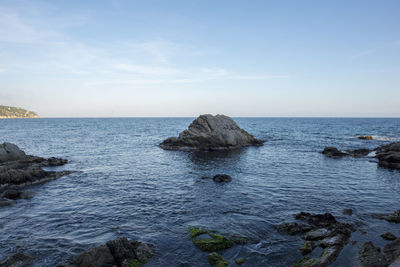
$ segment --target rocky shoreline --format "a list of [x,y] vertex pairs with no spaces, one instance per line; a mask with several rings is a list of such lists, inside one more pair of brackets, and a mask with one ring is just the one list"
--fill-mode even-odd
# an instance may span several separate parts
[[349,157],[356,157],[354,158],[364,157],[368,155],[372,152],[376,152],[374,157],[378,159],[378,165],[390,169],[395,169],[400,170],[400,142],[390,143],[392,144],[384,145],[380,146],[373,149],[362,149],[341,151],[335,147],[325,147],[321,153],[328,157],[334,158]]

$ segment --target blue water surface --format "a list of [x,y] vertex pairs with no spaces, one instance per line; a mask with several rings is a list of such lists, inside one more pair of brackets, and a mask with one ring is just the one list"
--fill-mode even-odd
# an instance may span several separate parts
[[[325,146],[335,146],[341,149],[370,148],[400,140],[400,119],[318,118],[235,118],[238,124],[256,137],[266,141],[264,146],[247,148],[224,153],[219,152],[199,153],[161,150],[157,145],[165,138],[177,135],[189,125],[193,118],[65,118],[61,119],[34,119],[0,120],[0,142],[15,143],[29,154],[46,157],[56,156],[68,159],[70,163],[57,169],[75,171],[71,174],[50,182],[27,188],[35,194],[32,199],[18,201],[14,206],[0,208],[0,257],[17,251],[35,256],[34,266],[54,266],[87,249],[122,236],[155,244],[155,255],[145,266],[209,266],[206,255],[191,243],[188,231],[190,226],[199,226],[228,234],[251,238],[251,244],[236,246],[220,253],[235,267],[234,259],[247,257],[248,261],[243,266],[292,266],[301,256],[298,250],[302,243],[300,237],[283,235],[277,232],[273,225],[293,220],[292,214],[302,211],[321,213],[330,212],[340,221],[357,222],[367,233],[354,232],[351,239],[360,243],[371,240],[380,247],[388,243],[378,236],[388,230],[399,236],[400,226],[371,218],[371,213],[392,212],[400,208],[400,172],[378,167],[374,157],[333,159],[325,157],[319,153]],[[358,247],[349,243],[333,266],[354,266],[357,256]],[[200,178],[225,172],[233,177],[232,183],[220,184]],[[376,140],[358,140],[357,135],[373,135]],[[341,215],[344,208],[353,208],[353,216]]]

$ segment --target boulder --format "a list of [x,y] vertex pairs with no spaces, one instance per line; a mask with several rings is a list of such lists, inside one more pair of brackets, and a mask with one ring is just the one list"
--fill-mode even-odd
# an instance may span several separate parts
[[27,157],[24,151],[20,150],[19,147],[14,144],[8,143],[6,142],[0,145],[0,162],[3,162],[15,160],[23,160]]
[[199,151],[230,150],[250,146],[262,146],[264,141],[257,139],[247,132],[239,127],[231,118],[224,115],[217,115],[215,116],[208,114],[206,115],[201,115],[191,123],[188,129],[180,133],[178,137],[172,137],[168,138],[161,143],[160,147],[167,150]]

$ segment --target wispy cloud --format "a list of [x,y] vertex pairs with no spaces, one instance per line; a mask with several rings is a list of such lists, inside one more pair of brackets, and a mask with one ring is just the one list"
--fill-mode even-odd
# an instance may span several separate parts
[[173,68],[165,67],[147,66],[143,65],[127,64],[116,64],[115,66],[114,64],[114,69],[133,73],[149,75],[157,75],[155,76],[163,75],[161,76],[168,75],[175,75],[184,73],[181,70]]
[[357,60],[357,59],[366,57],[372,54],[374,54],[384,50],[387,49],[398,47],[400,47],[400,41],[393,41],[389,42],[384,42],[374,45],[374,47],[360,51],[350,56],[350,59],[353,60]]

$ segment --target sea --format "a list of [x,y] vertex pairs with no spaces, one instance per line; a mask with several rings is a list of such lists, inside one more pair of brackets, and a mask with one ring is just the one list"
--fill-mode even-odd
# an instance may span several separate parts
[[[34,257],[33,266],[55,266],[88,249],[120,236],[153,244],[155,254],[145,266],[208,266],[207,253],[200,250],[190,240],[189,227],[206,228],[226,235],[244,237],[252,242],[235,246],[219,253],[235,267],[235,259],[248,258],[242,266],[291,266],[302,257],[299,250],[304,241],[300,237],[281,234],[274,227],[280,223],[294,221],[293,214],[303,211],[315,213],[331,212],[339,221],[357,224],[357,230],[332,266],[356,266],[359,245],[368,240],[381,247],[388,243],[379,236],[388,231],[400,237],[400,225],[376,219],[372,215],[376,213],[390,213],[400,208],[400,172],[379,167],[372,154],[363,158],[328,158],[320,153],[326,146],[334,146],[343,150],[375,147],[400,140],[400,118],[233,118],[241,127],[266,143],[260,147],[250,147],[227,152],[188,152],[163,150],[157,145],[164,140],[186,129],[194,118],[44,118],[40,119],[0,119],[0,142],[15,143],[28,154],[45,157],[59,157],[69,159],[68,165],[52,169],[73,171],[71,175],[24,189],[32,192],[33,198],[21,200],[9,207],[0,207],[0,258],[18,251]],[[226,173],[232,177],[232,182],[219,184],[200,177]],[[358,135],[372,135],[375,140],[359,140]],[[342,209],[354,209],[351,216],[342,214]],[[316,249],[310,257],[319,256],[321,249]]]

